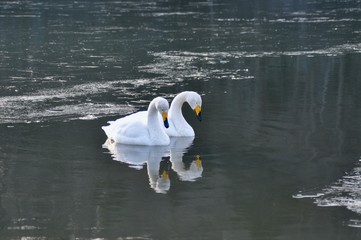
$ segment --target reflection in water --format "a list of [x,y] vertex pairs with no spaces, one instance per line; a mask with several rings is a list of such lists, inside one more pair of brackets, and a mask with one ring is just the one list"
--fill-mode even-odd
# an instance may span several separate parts
[[[292,197],[298,199],[303,198],[310,198],[314,199],[314,203],[321,207],[345,207],[361,216],[361,159],[356,167],[351,171],[347,173],[341,178],[329,186],[316,193],[312,193],[300,192]],[[354,227],[361,227],[361,219],[350,219],[347,226]]]
[[167,170],[166,170],[159,175],[160,165],[163,156],[169,148],[166,146],[145,146],[129,145],[113,143],[111,144],[103,145],[108,148],[111,153],[114,160],[126,163],[133,167],[138,169],[142,169],[143,165],[147,164],[147,169],[149,180],[150,187],[154,189],[157,193],[164,193],[169,190],[170,186],[170,182],[169,177]]
[[193,141],[194,137],[178,137],[176,138],[171,138],[170,153],[170,160],[172,164],[172,169],[178,174],[179,178],[183,181],[193,181],[201,177],[203,170],[202,163],[199,155],[196,156],[196,160],[192,161],[188,166],[183,160],[183,156],[191,145]]
[[[107,142],[102,146],[108,148],[112,155],[113,160],[122,162],[127,164],[131,167],[137,169],[142,169],[144,165],[147,165],[147,170],[150,187],[158,193],[166,193],[170,188],[170,182],[169,171],[172,164],[172,170],[176,171],[181,181],[193,181],[198,178],[200,178],[203,171],[202,163],[198,154],[195,160],[188,164],[183,161],[183,155],[187,152],[193,141],[193,137],[175,137],[171,139],[171,144],[168,146],[144,146],[119,144]],[[166,159],[169,157],[170,161]]]

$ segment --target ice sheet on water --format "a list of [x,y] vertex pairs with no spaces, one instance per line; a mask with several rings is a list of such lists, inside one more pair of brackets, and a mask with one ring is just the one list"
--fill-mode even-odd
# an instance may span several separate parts
[[95,83],[86,83],[68,87],[51,89],[43,89],[27,94],[0,97],[0,107],[2,111],[0,113],[0,123],[42,122],[47,121],[66,121],[78,119],[88,120],[116,114],[125,114],[134,110],[132,106],[125,103],[121,104],[97,102],[92,101],[93,98],[106,93],[114,89],[121,88],[124,96],[131,94],[127,88],[117,85],[118,81],[113,82]]
[[[294,198],[298,199],[303,198],[312,198],[317,206],[324,207],[344,207],[351,211],[361,215],[361,163],[359,162],[355,168],[351,172],[347,173],[341,178],[329,186],[322,189],[318,192],[300,192],[292,196]],[[361,220],[353,220],[355,219],[349,221],[348,226],[355,227],[361,227]]]
[[361,228],[361,220],[357,219],[350,219],[347,224],[349,227]]
[[325,207],[334,206],[341,206],[345,207],[350,210],[359,214],[361,214],[361,167],[356,167],[353,171],[346,175],[336,182],[330,186],[322,190],[324,196],[315,199],[315,203],[319,206]]
[[[16,86],[12,89],[5,89],[8,95],[0,96],[0,124],[57,121],[86,120],[90,120],[108,116],[121,115],[125,115],[136,110],[134,105],[142,105],[146,106],[149,102],[149,98],[144,99],[144,94],[154,95],[155,90],[165,86],[170,86],[175,84],[171,78],[167,80],[162,77],[158,78],[147,78],[125,79],[113,81],[89,82],[67,86],[57,85],[57,87],[44,87],[37,90],[24,92],[17,91]],[[22,80],[26,84],[25,79]],[[142,91],[137,90],[142,88]],[[157,82],[157,84],[152,83]]]
[[316,194],[308,193],[304,193],[300,192],[300,193],[293,195],[292,197],[296,199],[309,198],[315,198],[320,197],[324,195],[323,193],[314,193]]
[[[167,52],[148,52],[156,59],[153,63],[143,66],[139,66],[139,70],[149,73],[161,75],[165,78],[173,79],[173,81],[182,81],[185,79],[201,79],[206,81],[212,79],[228,79],[233,80],[252,79],[253,77],[248,71],[248,69],[243,69],[244,64],[242,63],[243,59],[238,59],[238,55],[230,52],[200,52],[178,51],[171,51]],[[234,65],[230,66],[229,67],[230,61],[239,62],[240,68],[234,68]]]
[[[284,56],[304,56],[308,57],[319,56],[336,56],[346,54],[350,52],[355,53],[361,53],[361,43],[356,43],[354,44],[342,44],[322,49],[306,50],[284,51],[264,51],[260,52],[240,51],[221,52],[223,51],[210,52],[171,51],[161,52],[149,52],[148,54],[154,57],[154,62],[143,66],[138,67],[139,71],[155,74],[171,79],[174,81],[181,81],[188,78],[205,80],[216,79],[226,79],[237,80],[252,79],[253,77],[247,69],[241,69],[245,65],[242,61],[248,58],[275,57]],[[239,64],[240,68],[234,68],[234,63]]]
[[[215,79],[225,79],[238,80],[251,79],[255,76],[252,76],[248,69],[243,69],[245,59],[250,58],[275,57],[286,56],[303,56],[307,57],[322,56],[337,56],[349,53],[361,53],[361,43],[347,43],[345,44],[337,45],[330,47],[318,49],[286,51],[263,51],[259,52],[245,51],[231,51],[201,52],[179,51],[151,52],[147,53],[155,58],[154,62],[143,66],[138,67],[139,71],[155,74],[157,74],[176,81],[181,81],[189,78],[206,80]],[[240,68],[234,68],[235,64],[239,64]]]

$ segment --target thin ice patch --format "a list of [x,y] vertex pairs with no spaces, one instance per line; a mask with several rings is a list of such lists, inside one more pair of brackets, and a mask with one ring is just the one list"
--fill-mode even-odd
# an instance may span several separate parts
[[[315,204],[320,207],[344,207],[349,210],[358,214],[361,215],[361,163],[359,162],[355,168],[337,181],[329,186],[316,193],[314,192],[310,193],[304,192],[300,192],[292,196],[294,199],[309,198],[314,199]],[[361,227],[361,220],[354,219],[350,219],[347,224],[348,226],[353,227]]]

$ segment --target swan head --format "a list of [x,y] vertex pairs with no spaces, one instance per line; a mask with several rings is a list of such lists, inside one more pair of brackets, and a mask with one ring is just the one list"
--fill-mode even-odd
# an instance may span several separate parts
[[169,127],[168,118],[168,116],[169,104],[167,100],[161,97],[157,97],[156,100],[155,106],[159,113],[161,114],[164,125],[167,129]]
[[190,91],[187,95],[186,100],[190,106],[194,111],[196,115],[198,120],[200,121],[202,120],[201,113],[202,100],[200,95],[198,93]]

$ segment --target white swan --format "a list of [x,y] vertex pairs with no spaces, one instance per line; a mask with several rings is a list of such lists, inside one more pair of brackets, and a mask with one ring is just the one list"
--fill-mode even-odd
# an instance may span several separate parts
[[202,101],[201,97],[198,93],[191,91],[185,91],[178,94],[173,100],[170,107],[169,112],[168,120],[169,124],[169,128],[166,129],[166,133],[170,136],[185,137],[190,137],[195,135],[193,128],[192,128],[184,118],[182,111],[182,106],[186,101],[194,111],[199,121],[201,121],[201,111]]
[[[149,105],[148,110],[135,113],[119,119],[115,121],[110,121],[108,126],[103,126],[102,128],[105,132],[108,138],[107,142],[108,141],[118,143],[136,145],[167,145],[171,142],[169,138],[165,131],[164,127],[169,128],[167,117],[168,117],[169,104],[167,100],[161,97],[156,97],[158,98],[153,99]],[[161,114],[164,126],[158,121]]]

